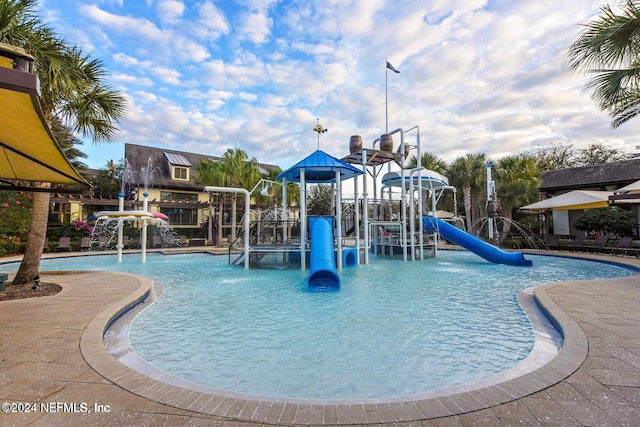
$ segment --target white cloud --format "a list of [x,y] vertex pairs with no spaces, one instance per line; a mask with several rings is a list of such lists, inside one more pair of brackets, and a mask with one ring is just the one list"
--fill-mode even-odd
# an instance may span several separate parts
[[250,9],[245,11],[239,15],[236,23],[240,40],[247,40],[255,44],[262,44],[268,41],[271,34],[271,28],[273,24],[273,20],[269,15],[269,8],[274,2],[269,1],[265,2],[253,2],[254,4],[250,5]]
[[161,23],[170,25],[175,24],[179,22],[185,10],[185,6],[183,2],[176,0],[159,0],[156,8],[159,19]]
[[172,68],[157,66],[149,69],[149,73],[159,78],[161,82],[172,85],[181,85],[181,73],[177,70]]
[[193,34],[200,38],[207,38],[212,41],[216,39],[220,36],[229,33],[230,29],[229,23],[223,12],[222,12],[210,1],[206,1],[197,6],[198,18],[188,30]]
[[136,58],[131,56],[123,53],[117,52],[119,53],[115,53],[112,57],[116,63],[121,64],[127,67],[131,67],[136,66],[141,62]]
[[144,86],[149,87],[153,86],[153,82],[147,78],[133,76],[128,74],[118,73],[113,73],[110,77],[115,83],[122,85],[127,85]]
[[103,27],[103,31],[112,31],[121,36],[125,35],[128,43],[135,45],[137,53],[156,60],[173,61],[179,60],[193,62],[199,62],[207,59],[210,55],[207,49],[195,41],[190,39],[177,30],[162,30],[154,23],[147,19],[113,14],[100,9],[94,5],[81,5],[80,9],[82,13],[95,23]]
[[387,74],[389,128],[419,126],[424,151],[431,151],[448,160],[467,153],[484,152],[491,156],[516,153],[552,141],[568,142],[580,146],[595,140],[630,146],[638,145],[640,118],[612,131],[607,114],[598,110],[583,89],[586,77],[566,70],[566,49],[580,29],[579,24],[592,14],[598,5],[568,0],[541,2],[470,0],[407,0],[399,3],[388,0],[313,0],[305,2],[277,2],[273,0],[245,0],[230,2],[164,0],[142,4],[104,2],[79,6],[81,14],[71,17],[47,2],[47,15],[85,46],[90,46],[109,65],[112,81],[131,98],[131,111],[122,128],[119,140],[220,155],[227,148],[241,148],[260,160],[287,167],[317,148],[317,136],[312,130],[318,117],[329,132],[321,136],[321,147],[337,158],[347,154],[350,135],[361,134],[367,146],[385,130],[385,58],[402,72]]

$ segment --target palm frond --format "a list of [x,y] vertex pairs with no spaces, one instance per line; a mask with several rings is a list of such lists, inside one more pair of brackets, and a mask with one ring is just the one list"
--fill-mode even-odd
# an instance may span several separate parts
[[609,5],[603,6],[601,17],[587,24],[580,36],[569,48],[569,66],[573,69],[589,70],[595,68],[614,68],[618,66],[624,66],[638,57],[640,53],[638,43],[640,39],[640,10],[635,2],[629,1],[623,8],[620,14],[616,14]]

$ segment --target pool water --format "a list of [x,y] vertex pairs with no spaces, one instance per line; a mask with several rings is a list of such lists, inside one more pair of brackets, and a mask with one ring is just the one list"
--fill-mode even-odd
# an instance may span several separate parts
[[228,265],[226,256],[213,256],[205,254],[149,255],[145,264],[140,264],[140,255],[125,255],[123,264],[117,264],[115,255],[42,260],[41,270],[88,269],[130,272],[148,277],[162,284],[166,290],[161,298],[138,315],[129,330],[131,346],[137,354],[161,370],[191,382],[243,393],[275,397],[309,399],[372,399],[412,395],[481,379],[514,366],[528,355],[534,345],[534,334],[527,318],[516,300],[516,293],[525,288],[560,281],[624,276],[632,274],[629,270],[610,264],[544,256],[527,256],[534,261],[534,267],[515,267],[491,264],[468,252],[441,251],[436,259],[411,262],[373,258],[370,265],[341,270],[342,288],[337,292],[309,292],[305,290],[306,270],[248,270]]

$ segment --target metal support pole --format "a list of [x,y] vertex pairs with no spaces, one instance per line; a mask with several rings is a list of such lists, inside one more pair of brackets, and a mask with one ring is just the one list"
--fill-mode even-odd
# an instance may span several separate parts
[[[148,223],[146,219],[144,219],[142,224],[141,239],[142,262],[145,263],[146,261],[147,247],[146,247],[148,228]],[[144,191],[143,196],[143,210],[148,212],[148,193]]]
[[336,223],[337,245],[336,247],[337,251],[336,259],[337,257],[337,268],[338,270],[342,269],[342,227],[341,204],[341,180],[340,171],[336,168],[335,175],[336,173],[335,183],[336,193],[335,197],[336,209]]
[[306,209],[306,189],[305,172],[304,168],[300,168],[300,245],[301,265],[301,269],[306,269],[306,225],[307,218]]
[[286,179],[282,179],[282,189],[283,187],[282,194],[282,213],[281,217],[283,222],[282,229],[283,244],[287,242],[288,236],[287,232],[288,224],[287,196],[287,183]]
[[[119,218],[118,223],[118,231],[116,249],[117,247],[117,262],[122,264],[123,232],[123,220]],[[121,192],[118,195],[119,200],[118,205],[118,209],[120,212],[124,211],[124,200],[125,194]]]
[[[410,175],[410,220],[411,245],[412,249],[411,259],[414,260],[416,259],[415,254],[415,225],[414,202],[414,174],[426,169],[420,166],[411,170]],[[422,214],[422,201],[421,199],[422,191],[420,191],[419,198],[419,210],[421,216]],[[419,189],[422,189],[421,175],[418,176],[419,181],[418,182]],[[421,237],[420,246],[421,254],[420,259],[423,259],[422,252],[422,239]],[[422,238],[422,220],[420,217],[420,232]]]
[[[369,264],[369,227],[368,206],[367,183],[367,176],[366,169],[367,155],[365,149],[362,152],[362,165],[364,173],[362,174],[363,180],[363,228],[364,250],[364,264]],[[374,180],[375,183],[375,177]]]
[[[360,265],[360,239],[359,235],[360,221],[360,209],[358,197],[358,181],[357,176],[354,179],[354,213],[355,217],[354,222],[356,253],[356,265]],[[362,175],[365,175],[367,171],[363,171],[366,172]]]

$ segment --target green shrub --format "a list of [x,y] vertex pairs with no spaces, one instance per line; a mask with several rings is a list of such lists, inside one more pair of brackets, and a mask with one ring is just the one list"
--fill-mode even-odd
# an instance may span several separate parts
[[25,243],[15,236],[9,236],[5,235],[0,237],[0,256],[4,256],[13,255],[24,253]]
[[577,230],[590,232],[594,231],[603,234],[609,234],[616,237],[631,235],[632,231],[636,224],[636,220],[635,216],[632,212],[616,207],[607,207],[609,208],[591,209],[586,209],[576,220],[575,227]]
[[24,253],[24,243],[27,239],[31,217],[32,200],[31,193],[20,191],[6,191],[0,191],[0,223],[0,255],[3,256]]

